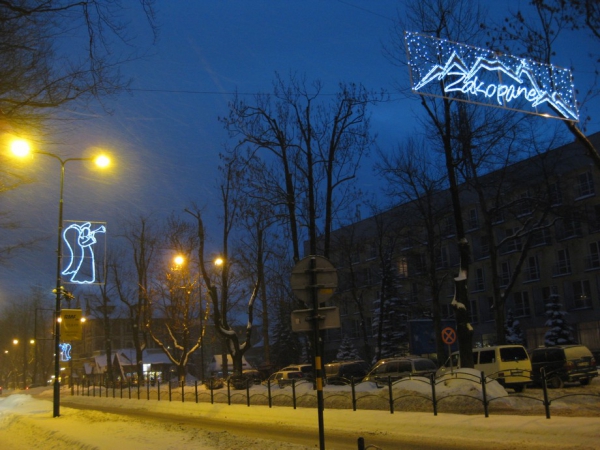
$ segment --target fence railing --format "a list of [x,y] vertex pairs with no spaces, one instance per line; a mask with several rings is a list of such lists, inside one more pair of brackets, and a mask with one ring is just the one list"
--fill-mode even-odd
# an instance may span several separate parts
[[[289,385],[281,386],[275,382],[263,382],[264,390],[251,389],[254,383],[250,379],[240,386],[239,381],[234,384],[228,381],[210,379],[203,385],[196,380],[192,385],[181,383],[127,384],[104,385],[84,381],[76,385],[71,395],[81,396],[155,400],[160,401],[202,402],[236,404],[245,403],[248,407],[252,405],[285,406],[291,405],[295,410],[300,402],[305,406],[316,406],[316,401],[311,393],[313,382],[304,380],[292,380]],[[481,405],[481,411],[485,417],[489,417],[491,404],[506,397],[495,397],[488,394],[488,385],[495,380],[494,374],[486,376],[481,371],[477,374],[459,371],[439,377],[407,377],[396,380],[389,377],[376,383],[388,393],[383,397],[379,391],[356,389],[365,382],[349,379],[350,391],[332,390],[325,397],[325,408],[333,408],[332,404],[357,411],[368,399],[375,398],[379,401],[385,401],[391,414],[408,398],[417,398],[429,405],[434,415],[438,414],[439,406],[448,403],[453,398],[460,397],[472,403]],[[574,396],[588,396],[600,399],[600,394],[578,392],[550,397],[546,375],[542,371],[541,380],[542,398],[527,394],[525,390],[510,397],[525,398],[542,405],[546,418],[551,419],[551,402]],[[448,392],[440,393],[439,384],[447,384],[453,380],[467,381],[480,386],[480,390],[476,390],[477,394]],[[403,389],[403,382],[421,383],[429,387],[419,390]],[[297,388],[310,383],[311,390]],[[519,370],[518,376],[526,376]],[[337,397],[342,398],[341,402],[337,401]],[[453,412],[450,405],[448,411]],[[365,410],[374,408],[364,407]],[[506,370],[503,375],[508,376]],[[278,389],[274,393],[274,386]]]

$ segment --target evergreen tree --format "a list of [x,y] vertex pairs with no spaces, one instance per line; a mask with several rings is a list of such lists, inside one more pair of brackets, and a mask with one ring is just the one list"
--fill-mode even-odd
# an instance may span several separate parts
[[567,323],[566,318],[567,313],[563,311],[559,296],[554,294],[548,298],[546,305],[546,314],[547,320],[545,324],[549,328],[544,337],[545,345],[548,346],[570,344],[576,343],[572,334],[572,327]]
[[523,333],[520,325],[520,321],[514,318],[513,312],[509,309],[506,319],[505,326],[505,338],[507,344],[518,344],[523,345],[524,343]]
[[300,338],[299,333],[293,332],[291,328],[291,312],[293,308],[289,305],[282,302],[278,306],[276,312],[276,319],[273,323],[271,341],[271,361],[277,367],[283,367],[290,364],[295,363],[302,359],[304,350]]
[[393,264],[391,255],[387,255],[382,265],[382,280],[381,284],[382,288],[379,298],[374,302],[373,321],[373,326],[378,335],[375,362],[380,359],[397,355],[405,348],[408,341],[408,336],[406,324],[406,316],[402,311],[402,302],[398,295],[400,286],[400,280]]
[[361,359],[361,358],[357,350],[348,336],[344,335],[335,359],[344,361],[348,360],[352,360]]

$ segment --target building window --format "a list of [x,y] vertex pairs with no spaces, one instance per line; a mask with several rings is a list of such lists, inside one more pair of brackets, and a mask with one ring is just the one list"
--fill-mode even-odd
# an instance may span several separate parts
[[448,256],[447,249],[444,247],[440,247],[437,252],[436,263],[436,268],[439,269],[443,269],[448,268]]
[[371,242],[369,246],[369,259],[371,260],[376,258],[378,253],[377,250],[377,246],[375,242]]
[[528,215],[532,213],[532,200],[529,191],[526,191],[519,196],[519,199],[516,205],[517,207],[517,216],[523,216]]
[[590,215],[588,222],[589,226],[589,231],[591,232],[595,232],[600,231],[600,205],[593,205],[593,210]]
[[504,287],[508,286],[509,283],[511,278],[511,273],[510,262],[506,261],[501,263],[500,278],[500,287]]
[[542,289],[542,294],[544,302],[552,296],[556,295],[560,295],[558,293],[558,288],[555,284],[550,286],[544,287]]
[[483,235],[479,237],[480,252],[479,257],[481,259],[489,257],[490,253],[490,241],[489,236],[485,235]]
[[409,277],[408,276],[408,264],[407,259],[406,257],[402,257],[398,259],[398,275],[403,278]]
[[356,248],[352,250],[351,255],[351,262],[352,264],[356,264],[360,263],[360,253],[358,248]]
[[573,309],[586,309],[591,308],[591,292],[589,280],[581,280],[572,283],[574,297],[573,300]]
[[517,235],[519,230],[516,228],[506,228],[505,231],[505,238],[506,240],[504,246],[504,253],[510,253],[515,252],[520,250],[521,246],[521,239]]
[[519,292],[515,292],[513,295],[514,303],[514,313],[515,317],[521,317],[530,316],[531,314],[530,304],[528,292],[524,291]]
[[566,275],[571,273],[571,266],[569,253],[568,249],[562,249],[557,251],[557,261],[554,267],[553,275],[556,276]]
[[600,242],[590,242],[589,245],[589,253],[586,258],[586,269],[588,270],[593,269],[600,268]]
[[504,218],[504,211],[499,208],[498,208],[491,210],[492,224],[496,224],[503,223],[505,219]]
[[474,292],[479,292],[485,290],[485,282],[484,269],[482,268],[476,268],[475,273]]
[[349,306],[348,306],[350,302],[348,301],[343,301],[341,302],[340,303],[340,315],[348,315],[349,310]]
[[478,302],[475,298],[474,300],[470,300],[470,312],[469,310],[471,324],[472,323],[478,323],[479,321],[478,306]]
[[495,317],[494,308],[494,298],[492,297],[487,297],[487,303],[486,301],[487,307],[487,320],[489,321],[493,321]]
[[593,177],[591,172],[586,172],[578,176],[577,195],[577,199],[591,196],[595,194]]
[[441,308],[441,312],[442,316],[443,319],[447,319],[454,318],[454,311],[451,304],[450,303],[440,304]]
[[534,281],[540,279],[540,269],[538,260],[537,256],[532,256],[527,258],[527,262],[525,274],[526,281]]
[[365,268],[364,270],[363,268],[362,277],[363,285],[366,286],[370,285],[372,284],[371,269],[369,268]]
[[447,216],[449,217],[444,218],[442,224],[442,235],[445,236],[451,236],[455,234],[455,227],[454,220],[452,216]]
[[474,208],[469,210],[468,215],[467,226],[468,224],[468,230],[474,230],[479,228],[478,217],[477,209]]
[[360,326],[360,322],[357,320],[352,320],[347,322],[348,328],[344,330],[348,337],[352,339],[360,338],[361,334]]
[[580,220],[579,220],[572,216],[567,216],[557,223],[557,239],[568,239],[582,236],[582,226]]
[[419,301],[419,287],[418,283],[414,282],[411,285],[411,301],[416,303],[417,302]]
[[548,198],[550,206],[557,206],[562,204],[562,192],[559,180],[558,182],[553,183],[548,186]]
[[544,225],[543,227],[533,232],[532,241],[532,246],[550,245],[552,242],[550,231],[547,225]]

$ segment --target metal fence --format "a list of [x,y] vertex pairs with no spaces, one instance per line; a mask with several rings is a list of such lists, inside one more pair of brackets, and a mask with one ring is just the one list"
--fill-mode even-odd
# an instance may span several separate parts
[[[292,406],[295,410],[298,405],[307,407],[316,406],[314,394],[297,388],[304,384],[313,382],[293,380],[289,386],[281,387],[274,383],[263,383],[265,390],[250,389],[254,385],[250,379],[243,387],[236,383],[237,390],[230,382],[210,379],[202,388],[202,383],[195,382],[191,385],[157,382],[154,386],[149,383],[142,385],[123,384],[110,386],[97,384],[91,382],[76,385],[71,395],[95,397],[104,397],[154,400],[161,401],[202,402],[235,404],[279,406]],[[372,391],[358,391],[357,388],[362,382],[352,379],[347,381],[351,391],[330,391],[325,398],[325,408],[350,408],[354,411],[361,409],[374,409],[370,407],[363,407],[369,398],[375,398],[376,402],[385,402],[386,406],[376,409],[388,409],[392,415],[407,398],[419,398],[436,416],[440,406],[448,404],[448,412],[464,412],[452,410],[452,398],[460,397],[471,404],[480,405],[474,410],[479,410],[487,418],[490,413],[490,405],[504,397],[488,396],[487,387],[494,379],[494,373],[487,377],[481,372],[477,376],[460,371],[438,378],[408,377],[393,381],[390,377],[380,385],[388,394],[381,395]],[[541,387],[542,393],[541,397],[527,394],[528,391],[510,396],[528,399],[534,404],[539,404],[546,417],[551,419],[551,406],[554,401],[576,396],[586,396],[600,400],[600,394],[578,392],[565,394],[551,395],[552,389],[548,389],[546,377],[542,374]],[[462,380],[472,382],[480,387],[476,394],[452,393],[439,394],[438,389],[439,383],[446,383],[450,380]],[[407,381],[422,383],[427,386],[420,392],[402,388]]]

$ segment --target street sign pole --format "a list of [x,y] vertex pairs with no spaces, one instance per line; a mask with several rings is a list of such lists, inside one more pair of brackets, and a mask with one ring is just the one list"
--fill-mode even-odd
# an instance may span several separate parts
[[313,337],[315,361],[314,365],[316,376],[317,399],[318,413],[319,438],[320,450],[325,450],[324,429],[324,419],[323,415],[324,405],[322,373],[322,361],[320,337],[319,324],[319,305],[318,298],[317,275],[316,269],[317,267],[316,259],[313,255],[310,260],[310,287],[313,311],[313,316],[312,320],[313,326]]
[[[296,263],[291,275],[291,286],[295,295],[306,304],[309,309],[292,312],[292,330],[297,331],[312,331],[313,337],[314,366],[317,392],[319,437],[320,450],[325,450],[323,410],[324,411],[323,382],[322,347],[320,332],[321,326],[321,320],[323,320],[323,329],[335,327],[335,322],[339,328],[339,311],[334,307],[319,308],[320,303],[323,303],[329,299],[337,287],[337,272],[334,266],[327,258],[313,254],[304,258]],[[311,323],[310,329],[303,329],[305,321]]]

